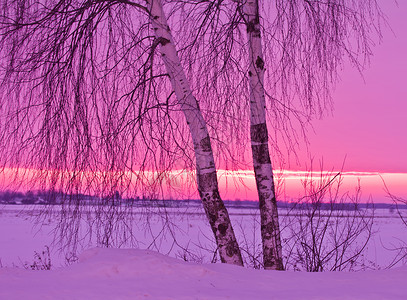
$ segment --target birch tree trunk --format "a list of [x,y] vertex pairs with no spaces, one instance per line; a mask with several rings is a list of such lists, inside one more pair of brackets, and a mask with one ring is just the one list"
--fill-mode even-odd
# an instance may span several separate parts
[[198,190],[208,219],[212,230],[215,236],[220,256],[222,262],[232,264],[243,266],[242,256],[232,227],[228,213],[224,204],[220,197],[214,160],[210,139],[205,121],[201,112],[197,101],[192,92],[184,71],[181,65],[165,15],[160,0],[146,1],[156,39],[160,46],[160,52],[174,90],[179,104],[189,126],[193,142],[196,159],[196,166]]
[[260,214],[261,218],[261,232],[263,247],[263,254],[264,268],[268,269],[283,270],[282,251],[276,199],[272,168],[268,145],[268,132],[266,122],[264,80],[264,62],[262,50],[260,25],[259,6],[258,0],[248,0],[243,3],[243,10],[246,21],[248,39],[249,61],[250,65],[248,74],[249,78],[250,96],[250,128],[252,155],[257,189],[258,190]]

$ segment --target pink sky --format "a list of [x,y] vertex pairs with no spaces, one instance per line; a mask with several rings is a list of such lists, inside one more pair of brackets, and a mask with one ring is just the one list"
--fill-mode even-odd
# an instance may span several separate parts
[[[398,8],[393,1],[381,0],[380,4],[387,17],[392,30],[383,27],[383,41],[373,49],[370,67],[363,72],[363,77],[354,69],[347,64],[340,74],[341,80],[333,93],[334,108],[333,114],[313,123],[315,132],[310,131],[308,135],[310,146],[310,154],[314,160],[314,170],[318,170],[320,160],[324,160],[324,169],[331,170],[340,170],[345,159],[344,171],[353,172],[369,172],[369,174],[358,173],[345,175],[347,179],[344,189],[353,190],[357,182],[357,178],[361,178],[364,197],[371,195],[380,202],[389,201],[385,197],[382,182],[378,174],[381,173],[392,192],[407,199],[407,83],[406,79],[407,67],[407,35],[405,31],[407,27],[407,1],[399,1]],[[220,178],[223,199],[248,199],[252,200],[257,199],[254,182],[254,177],[244,179],[248,189],[241,187],[236,190],[230,179],[227,190],[224,179]],[[308,154],[304,146],[298,152],[300,164],[291,163],[290,170],[305,170],[309,161]],[[287,180],[286,184],[289,196],[298,196],[300,192],[300,175],[296,179]]]
[[[383,42],[373,49],[370,67],[363,72],[363,77],[354,69],[347,65],[340,74],[341,80],[333,94],[334,106],[333,116],[327,116],[322,120],[313,122],[315,133],[309,132],[310,148],[315,162],[323,158],[325,168],[340,169],[346,156],[345,171],[407,172],[407,83],[406,79],[407,67],[407,36],[406,32],[407,24],[407,1],[399,1],[399,7],[392,1],[380,1],[381,6],[388,19],[393,32],[387,28],[383,28]],[[303,164],[300,168],[304,168]]]
[[[310,144],[308,154],[304,144],[298,153],[300,165],[291,160],[289,168],[293,170],[306,170],[310,161],[309,156],[313,157],[313,167],[315,171],[319,171],[320,160],[323,160],[323,167],[327,170],[340,170],[345,160],[344,171],[349,172],[344,174],[345,181],[343,187],[343,191],[354,191],[359,178],[361,180],[362,198],[366,201],[370,195],[377,202],[390,202],[384,191],[383,178],[388,186],[392,193],[407,199],[407,60],[406,56],[407,50],[407,1],[399,1],[398,6],[392,1],[382,0],[378,2],[388,19],[391,29],[383,26],[382,30],[383,38],[382,42],[374,47],[369,67],[363,72],[363,76],[347,63],[340,73],[340,81],[333,92],[334,110],[332,114],[313,122],[315,132],[309,131],[308,136]],[[256,199],[256,195],[254,179],[247,177],[245,182],[250,189],[237,191],[232,188],[224,194],[224,198]],[[299,196],[301,192],[301,177],[299,173],[286,180],[286,191],[289,197]]]
[[[323,160],[324,169],[331,170],[340,170],[345,160],[344,171],[355,172],[368,172],[372,174],[359,173],[345,176],[344,189],[353,190],[357,182],[357,177],[361,179],[363,197],[366,198],[371,195],[376,202],[388,202],[379,172],[385,180],[391,192],[407,199],[407,83],[406,79],[407,67],[407,36],[406,32],[407,24],[407,1],[399,1],[397,6],[394,1],[381,0],[380,4],[387,17],[391,29],[382,27],[383,39],[381,43],[374,47],[370,65],[363,73],[363,77],[353,68],[347,64],[340,74],[341,79],[333,93],[334,107],[333,114],[313,122],[315,132],[309,131],[308,138],[310,143],[308,155],[305,150],[298,152],[300,164],[291,163],[290,169],[306,170],[309,159],[309,155],[313,157],[314,169],[319,167],[319,162]],[[294,196],[299,190],[299,178],[290,181],[290,195]]]

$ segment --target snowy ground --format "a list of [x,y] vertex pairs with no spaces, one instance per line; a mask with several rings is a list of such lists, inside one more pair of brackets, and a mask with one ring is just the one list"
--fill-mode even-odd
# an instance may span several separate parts
[[[205,218],[196,208],[179,214],[176,209],[168,211],[165,219],[169,218],[176,225],[160,233],[163,218],[159,215],[149,215],[149,227],[141,221],[146,219],[141,216],[135,224],[138,247],[142,249],[151,248],[178,258],[171,258],[150,250],[132,250],[92,248],[96,245],[86,244],[85,248],[91,248],[81,254],[78,262],[66,267],[65,256],[58,255],[56,246],[52,246],[52,237],[51,232],[55,224],[51,219],[41,229],[36,226],[33,230],[32,207],[5,206],[0,209],[0,299],[407,299],[407,290],[405,284],[407,269],[402,259],[396,268],[385,270],[394,258],[396,251],[390,251],[407,241],[407,229],[397,217],[395,213],[387,210],[377,211],[373,229],[376,233],[369,243],[365,256],[367,268],[375,267],[383,270],[377,270],[354,272],[328,272],[320,273],[263,271],[218,264],[199,264],[192,262],[185,263],[182,259],[206,262],[211,260],[210,254],[214,247],[209,228],[206,223]],[[256,248],[258,244],[256,212],[252,210],[231,210],[231,216],[241,245],[244,240],[242,236],[246,232],[246,246]],[[24,265],[29,266],[35,261],[34,252],[41,253],[46,245],[51,247],[51,259],[53,267],[51,271],[34,271],[25,269]],[[284,212],[280,212],[282,218],[284,221]]]
[[49,271],[30,271],[13,268],[0,268],[0,299],[88,299],[218,299],[406,299],[405,279],[407,275],[407,266],[390,270],[355,272],[339,272],[317,273],[266,271],[219,264],[199,264],[185,262],[147,250],[133,250],[93,248],[84,252],[77,263],[68,267]]

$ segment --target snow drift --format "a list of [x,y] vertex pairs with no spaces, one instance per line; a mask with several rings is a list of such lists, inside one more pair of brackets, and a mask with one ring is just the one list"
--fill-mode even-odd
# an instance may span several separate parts
[[404,286],[407,275],[407,267],[387,270],[356,272],[341,272],[307,273],[256,270],[222,264],[206,264],[202,265],[186,262],[147,250],[94,248],[83,252],[77,264],[51,271],[32,271],[16,268],[0,268],[0,299],[88,299],[239,299],[407,299],[407,291]]

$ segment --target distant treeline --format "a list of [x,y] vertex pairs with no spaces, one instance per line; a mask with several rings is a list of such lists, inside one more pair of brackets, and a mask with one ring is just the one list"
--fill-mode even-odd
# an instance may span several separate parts
[[[201,200],[195,199],[186,199],[176,200],[168,199],[164,200],[158,199],[153,199],[146,197],[124,198],[117,192],[109,197],[102,198],[95,196],[83,194],[68,194],[58,191],[41,190],[22,192],[6,190],[7,191],[0,191],[0,204],[21,205],[28,205],[32,204],[43,205],[57,205],[67,201],[74,201],[86,205],[121,205],[139,207],[175,207],[202,206]],[[297,202],[293,201],[289,202],[285,202],[279,201],[277,204],[279,208],[292,209],[300,209],[317,208],[323,210],[353,210],[369,208],[384,209],[407,209],[407,205],[401,205],[381,203],[325,203]],[[258,208],[258,202],[246,200],[225,200],[224,202],[227,207],[236,208]]]
[[34,191],[21,192],[15,191],[7,190],[5,191],[0,191],[0,203],[5,204],[50,204],[55,203],[57,198],[63,198],[64,194],[63,192],[45,191],[40,190]]
[[113,194],[113,195],[102,197],[84,194],[67,194],[60,191],[40,190],[21,192],[7,190],[5,191],[0,191],[0,204],[9,204],[18,205],[23,204],[27,205],[31,204],[44,205],[56,205],[69,202],[72,203],[78,203],[86,205],[112,205],[112,203],[115,205],[138,206],[174,207],[200,204],[200,200],[191,199],[183,200],[159,200],[146,197],[123,198],[118,191]]

